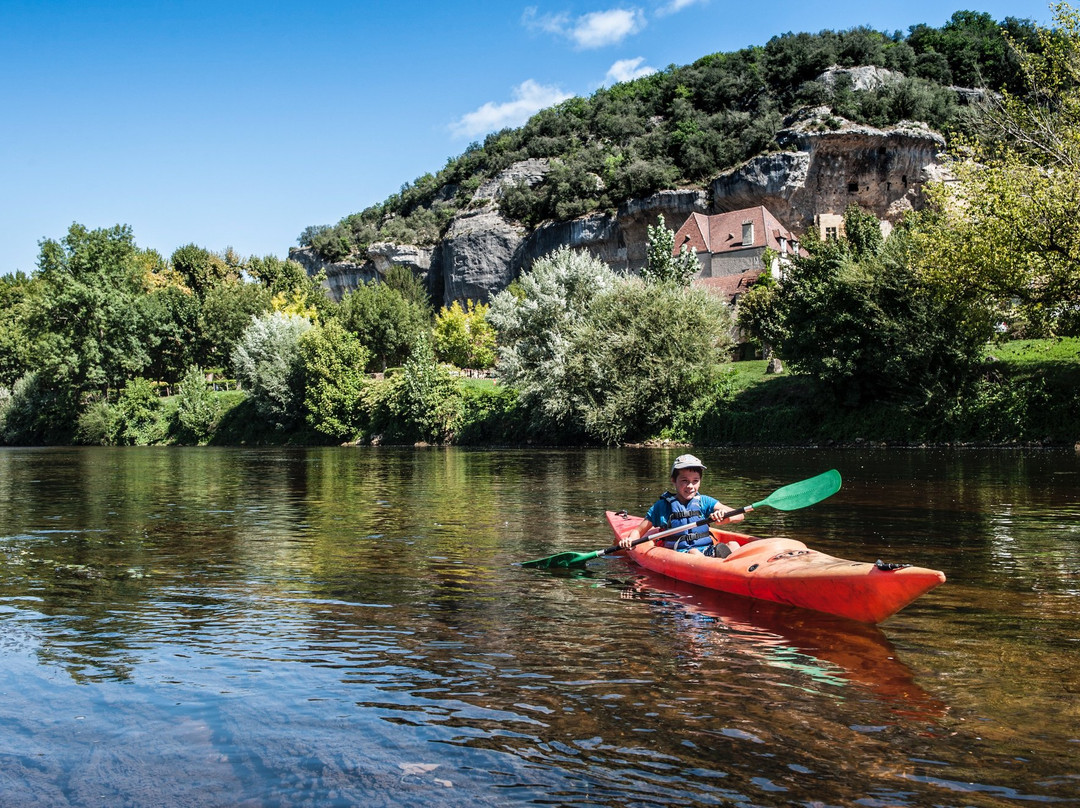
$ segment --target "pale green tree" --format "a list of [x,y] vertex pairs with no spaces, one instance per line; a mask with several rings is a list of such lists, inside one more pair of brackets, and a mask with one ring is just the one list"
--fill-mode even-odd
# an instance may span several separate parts
[[300,348],[300,337],[313,326],[306,318],[277,312],[254,317],[233,351],[232,362],[236,376],[250,395],[257,412],[277,428],[283,429],[293,425],[301,413],[303,398],[303,359]]
[[676,255],[674,242],[676,234],[667,227],[662,216],[659,216],[657,226],[647,226],[646,265],[641,275],[646,281],[653,284],[664,283],[672,283],[683,286],[688,285],[701,268],[695,253],[683,244]]
[[531,270],[521,276],[515,286],[493,297],[488,315],[497,332],[499,377],[506,384],[517,389],[522,402],[536,426],[570,432],[583,429],[577,408],[569,394],[569,367],[575,330],[596,297],[614,287],[618,277],[606,264],[590,254],[563,247],[535,262]]

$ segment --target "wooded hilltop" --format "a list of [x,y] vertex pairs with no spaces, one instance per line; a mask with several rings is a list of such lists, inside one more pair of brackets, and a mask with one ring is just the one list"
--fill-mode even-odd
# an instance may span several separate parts
[[[91,231],[75,223],[64,237],[42,241],[37,272],[0,278],[0,438],[7,444],[450,442],[456,443],[817,442],[821,441],[1070,443],[1080,437],[1076,384],[1080,320],[1080,26],[1071,7],[1060,5],[1052,28],[959,11],[943,27],[913,26],[906,35],[863,29],[778,36],[763,46],[711,56],[543,110],[523,126],[493,134],[379,205],[301,234],[298,261],[219,254],[189,243],[167,258],[139,247],[127,226]],[[796,138],[910,130],[946,148],[944,173],[902,183],[882,209],[853,183],[827,234],[790,195],[773,194],[799,236],[800,248],[783,257],[766,250],[759,278],[732,309],[694,281],[699,259],[676,246],[673,231],[687,214],[725,210],[754,198],[746,167],[778,163]],[[475,250],[496,252],[502,275],[470,286],[452,273],[470,236]],[[736,341],[785,363],[785,374],[765,376],[764,361],[730,363]],[[580,235],[608,227],[624,248],[615,260],[593,241]]]

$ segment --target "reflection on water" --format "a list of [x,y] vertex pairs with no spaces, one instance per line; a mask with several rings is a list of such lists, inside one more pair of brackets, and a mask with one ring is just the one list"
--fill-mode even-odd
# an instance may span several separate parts
[[1080,798],[1080,675],[1076,674],[1080,463],[1071,452],[703,452],[715,491],[731,506],[753,502],[781,485],[837,466],[845,488],[828,502],[801,512],[754,512],[753,533],[790,535],[843,558],[907,561],[945,570],[950,581],[877,628],[768,603],[720,595],[646,573],[619,558],[597,559],[582,573],[567,576],[520,568],[517,562],[563,550],[599,549],[610,543],[601,513],[612,506],[639,512],[655,498],[674,450],[480,451],[434,449],[198,450],[0,450],[0,794],[12,805],[395,805],[420,800],[437,804],[684,805],[999,805]]

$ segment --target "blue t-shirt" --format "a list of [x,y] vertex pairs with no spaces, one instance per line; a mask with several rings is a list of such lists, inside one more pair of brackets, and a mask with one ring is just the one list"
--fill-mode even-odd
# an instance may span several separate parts
[[[671,525],[672,508],[667,498],[662,497],[652,505],[645,517],[661,531],[668,529]],[[685,534],[674,535],[663,541],[665,546],[676,549],[683,549],[695,543],[693,539],[709,539],[707,543],[711,543],[711,537],[706,526],[701,526],[696,528],[692,528]],[[699,516],[695,516],[694,520],[711,515],[713,511],[719,503],[716,499],[700,493],[696,498],[701,512]],[[693,500],[688,505],[693,505]]]

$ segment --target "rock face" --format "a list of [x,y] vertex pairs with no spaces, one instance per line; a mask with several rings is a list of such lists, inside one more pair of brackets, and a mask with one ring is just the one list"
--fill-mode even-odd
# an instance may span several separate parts
[[790,228],[798,232],[814,225],[817,218],[841,215],[849,204],[855,203],[892,225],[906,212],[921,207],[923,184],[940,176],[942,168],[940,153],[945,145],[944,138],[922,124],[905,122],[886,130],[852,124],[834,117],[825,108],[810,111],[779,133],[777,139],[784,151],[757,157],[714,180],[710,189],[718,212],[762,204]]
[[[906,212],[922,206],[922,187],[928,180],[940,178],[943,170],[940,155],[945,139],[922,124],[904,123],[885,130],[851,124],[822,109],[807,110],[789,120],[776,139],[783,150],[759,156],[713,180],[708,191],[695,189],[662,191],[645,199],[629,200],[613,214],[594,214],[569,221],[544,223],[530,232],[500,215],[497,203],[505,187],[522,182],[537,185],[548,171],[548,160],[530,160],[515,164],[477,189],[470,205],[454,217],[442,241],[432,248],[380,243],[369,246],[364,262],[325,264],[309,249],[294,249],[289,254],[312,274],[326,271],[325,285],[335,299],[364,282],[380,277],[390,265],[402,264],[424,279],[435,300],[447,304],[468,299],[486,302],[539,258],[562,246],[590,251],[618,271],[637,272],[645,265],[647,229],[662,216],[670,229],[677,230],[691,213],[716,213],[763,205],[795,233],[838,221],[848,204],[856,203],[890,225]],[[887,70],[847,70],[853,85],[894,80]],[[834,82],[843,69],[826,72]]]

